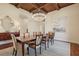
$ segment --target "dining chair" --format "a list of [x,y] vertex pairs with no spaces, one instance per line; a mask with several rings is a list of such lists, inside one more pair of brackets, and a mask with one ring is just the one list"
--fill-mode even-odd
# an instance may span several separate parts
[[[35,40],[31,40],[31,35],[29,33],[25,33],[24,36],[25,40],[27,40],[26,44],[33,43],[34,41]],[[32,36],[32,38],[33,38],[33,37]]]
[[41,53],[41,44],[42,36],[37,36],[34,42],[33,43],[29,43],[28,46],[28,55],[29,53],[29,48],[33,48],[35,51],[35,56],[37,56],[37,48],[40,48],[40,55]]
[[28,40],[30,38],[30,34],[28,33],[24,33],[24,38]]
[[52,46],[53,43],[54,45],[54,39],[55,33],[54,32],[50,32],[49,34],[49,38]]
[[[32,44],[36,42],[34,41],[36,40],[30,40],[33,38],[34,39],[35,37],[34,35],[34,38],[32,34],[32,37],[29,33],[25,32],[27,33],[24,33],[24,37],[26,41],[27,39],[26,45]],[[29,54],[28,50],[29,52],[28,48],[27,46],[27,51],[28,49],[27,54]]]
[[17,42],[16,38],[14,34],[11,34],[11,36],[13,43],[13,51],[12,55],[16,56],[17,54]]
[[35,37],[36,39],[37,33],[38,32],[33,32],[33,37]]
[[48,34],[44,34],[46,35],[43,35],[42,40],[42,42],[40,43],[45,44],[45,51],[47,49],[47,45],[49,49],[49,39]]
[[37,35],[42,35],[42,32],[37,32]]

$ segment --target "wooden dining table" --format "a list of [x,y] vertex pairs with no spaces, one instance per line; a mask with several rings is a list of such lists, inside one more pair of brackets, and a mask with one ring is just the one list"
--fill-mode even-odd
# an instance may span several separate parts
[[25,53],[23,52],[25,52],[25,48],[24,45],[28,43],[30,41],[36,40],[34,38],[26,39],[22,37],[17,37],[17,42],[21,44],[22,50],[22,55],[23,57]]
[[[27,44],[28,46],[28,42],[30,42],[36,40],[35,37],[31,36],[30,37],[29,39],[25,39],[24,37],[15,37],[17,38],[17,42],[21,44],[22,50],[22,56],[24,56],[25,52],[24,54],[25,50],[25,49],[24,45]],[[46,37],[46,35],[43,35],[43,37]],[[28,51],[27,50],[27,52],[28,52]]]

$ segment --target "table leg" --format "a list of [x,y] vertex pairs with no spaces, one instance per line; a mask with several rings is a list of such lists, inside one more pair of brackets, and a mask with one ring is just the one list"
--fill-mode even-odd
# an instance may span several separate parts
[[22,56],[24,56],[24,43],[22,43]]

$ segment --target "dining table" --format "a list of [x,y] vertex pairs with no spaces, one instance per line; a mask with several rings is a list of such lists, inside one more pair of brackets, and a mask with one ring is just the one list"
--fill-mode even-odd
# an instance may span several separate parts
[[35,40],[35,38],[32,38],[26,39],[23,37],[17,37],[17,42],[21,44],[22,50],[22,55],[23,57],[25,53],[23,52],[25,52],[25,48],[24,45],[27,44],[28,46],[28,42]]

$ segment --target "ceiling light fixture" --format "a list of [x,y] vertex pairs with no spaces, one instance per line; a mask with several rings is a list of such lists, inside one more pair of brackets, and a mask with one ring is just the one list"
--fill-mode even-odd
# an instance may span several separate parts
[[40,9],[36,9],[38,10],[35,10],[32,16],[32,18],[36,21],[44,21],[46,17],[46,14]]

